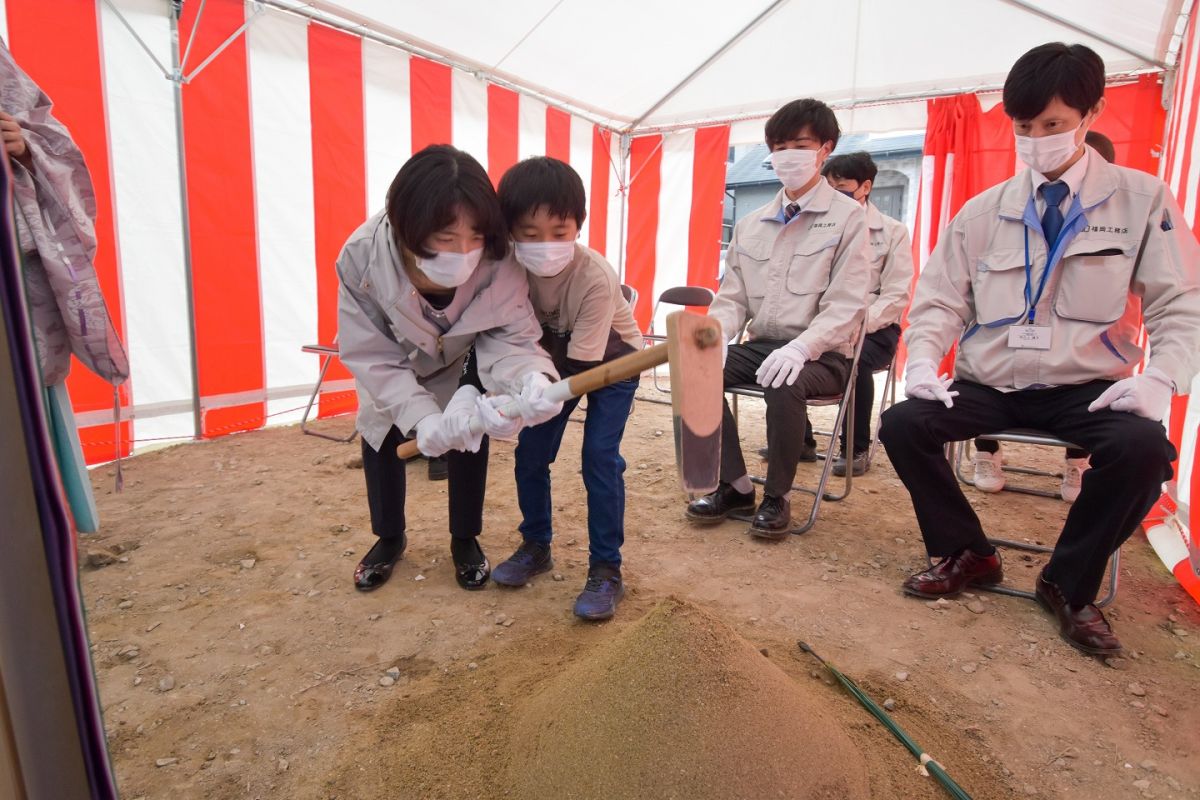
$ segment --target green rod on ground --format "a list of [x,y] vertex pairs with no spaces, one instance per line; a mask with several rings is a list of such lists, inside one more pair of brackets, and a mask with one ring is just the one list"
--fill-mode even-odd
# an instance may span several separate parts
[[969,794],[950,777],[939,763],[931,758],[890,716],[883,708],[872,700],[854,681],[843,674],[813,650],[807,643],[800,641],[798,645],[802,651],[816,658],[840,683],[855,698],[917,758],[928,773],[933,775],[937,780],[955,800],[972,800]]

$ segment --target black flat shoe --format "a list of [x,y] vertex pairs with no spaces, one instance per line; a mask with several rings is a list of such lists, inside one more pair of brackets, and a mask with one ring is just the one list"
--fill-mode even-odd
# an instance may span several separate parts
[[478,590],[484,588],[491,575],[490,565],[476,539],[459,540],[452,538],[451,549],[452,557],[455,567],[455,577],[459,586],[467,590]]
[[395,563],[401,559],[406,548],[406,538],[402,535],[399,539],[398,548],[395,540],[380,538],[376,543],[357,565],[354,574],[354,586],[360,591],[371,591],[383,585],[391,576]]

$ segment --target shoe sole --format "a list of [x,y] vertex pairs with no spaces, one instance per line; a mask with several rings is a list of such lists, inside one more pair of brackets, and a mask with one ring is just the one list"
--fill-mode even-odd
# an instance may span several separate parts
[[752,525],[749,529],[749,534],[755,538],[774,541],[780,541],[788,538],[791,534],[790,526],[776,530],[759,528]]
[[490,579],[498,585],[508,587],[523,587],[528,583],[528,579],[547,572],[553,569],[554,565],[552,560],[544,566],[529,573],[524,581],[518,582],[507,582],[497,577],[494,570]]
[[607,612],[601,612],[600,614],[588,615],[582,614],[577,611],[572,611],[577,618],[587,621],[601,621],[610,619],[615,615],[616,607],[624,597],[625,591],[623,585],[617,594],[613,604],[612,610]]
[[[1075,649],[1086,654],[1105,657],[1113,657],[1118,656],[1123,652],[1123,648],[1112,649],[1096,648],[1087,646],[1077,642],[1067,637],[1063,632],[1060,624],[1059,634],[1060,638]],[[1041,595],[1035,595],[1035,599],[1038,604],[1058,622],[1057,616],[1054,611]]]
[[951,598],[959,596],[970,587],[985,587],[998,585],[1003,582],[1003,570],[998,571],[969,581],[961,588],[953,592],[941,593],[924,592],[904,586],[901,590],[907,595],[923,599],[929,599],[934,600],[942,598]]
[[688,521],[702,525],[714,525],[727,520],[731,515],[753,513],[757,510],[757,504],[744,507],[738,507],[732,508],[723,514],[718,516],[701,515],[695,514],[689,510],[684,512]]

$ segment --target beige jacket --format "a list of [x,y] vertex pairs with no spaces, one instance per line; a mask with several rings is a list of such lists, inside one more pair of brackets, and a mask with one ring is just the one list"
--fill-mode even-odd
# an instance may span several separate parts
[[734,228],[722,284],[708,314],[719,320],[731,340],[747,324],[748,339],[788,340],[799,338],[815,359],[829,350],[851,357],[862,316],[870,277],[866,215],[860,204],[840,193],[822,179],[805,207],[785,227],[782,208],[788,203],[782,189],[771,202],[740,220]]
[[869,286],[867,316],[867,333],[873,333],[892,324],[898,324],[909,301],[914,270],[911,242],[905,224],[881,213],[877,207],[869,202],[865,206],[869,236],[868,246],[871,262],[871,278]]
[[339,281],[339,357],[355,377],[359,400],[357,426],[364,439],[377,451],[392,425],[409,434],[424,416],[440,412],[457,388],[467,354],[475,346],[480,380],[488,391],[516,392],[525,374],[536,371],[558,376],[550,359],[538,344],[542,332],[532,312],[524,269],[509,257],[499,262],[484,260],[455,294],[453,301],[444,311],[450,326],[445,334],[424,315],[423,300],[407,277],[385,213],[381,212],[368,219],[346,242],[337,262]]
[[1047,250],[1031,194],[1028,170],[970,200],[948,226],[919,279],[905,337],[910,359],[940,360],[959,336],[956,377],[1003,389],[1077,384],[1096,379],[1118,379],[1128,376],[1144,355],[1138,344],[1138,321],[1143,321],[1151,342],[1149,364],[1164,372],[1185,393],[1200,359],[1200,249],[1167,186],[1154,176],[1091,157],[1080,189],[1065,217],[1058,258],[1035,310],[1035,324],[1050,327],[1050,350],[1009,348],[1009,325],[1027,319],[1025,235],[1027,230],[1033,295],[1047,264]]

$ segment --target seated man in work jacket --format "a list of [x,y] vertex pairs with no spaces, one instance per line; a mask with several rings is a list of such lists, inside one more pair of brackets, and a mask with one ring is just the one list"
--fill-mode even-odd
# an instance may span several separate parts
[[[748,342],[729,346],[724,371],[724,386],[756,383],[764,388],[769,456],[764,498],[753,518],[749,533],[760,538],[783,539],[790,530],[790,504],[788,500],[804,441],[807,397],[842,393],[849,374],[853,349],[860,335],[870,271],[866,247],[868,232],[863,206],[833,188],[820,174],[820,167],[836,145],[840,131],[834,112],[820,101],[805,99],[784,104],[765,124],[765,139],[771,150],[771,165],[784,186],[770,203],[739,220],[732,235],[722,285],[708,313],[719,320],[728,339],[736,338],[748,322]],[[754,512],[756,497],[745,466],[735,421],[726,402],[722,425],[722,450],[719,488],[688,505],[687,517],[697,523],[716,523],[735,512]]]
[[[1200,337],[1200,250],[1166,185],[1151,174],[1111,165],[1083,143],[1086,131],[1104,109],[1104,64],[1088,47],[1055,43],[1036,47],[1017,60],[1004,85],[1004,110],[1013,120],[1018,155],[1029,168],[967,202],[944,233],[918,281],[905,338],[909,355],[905,392],[910,399],[884,413],[881,441],[911,497],[927,550],[938,563],[904,582],[904,592],[927,599],[957,594],[971,585],[1001,582],[1001,563],[943,456],[943,444],[1009,428],[1036,428],[1090,451],[1092,468],[1083,475],[1080,495],[1069,512],[1051,558],[1036,581],[1037,600],[1056,617],[1062,638],[1081,651],[1101,655],[1119,652],[1120,644],[1094,602],[1110,555],[1133,533],[1158,497],[1176,454],[1161,424],[1173,393],[1186,393],[1196,369]],[[935,366],[958,340],[955,381],[939,376]],[[1137,345],[1140,320],[1149,335],[1150,355],[1144,371],[1134,374],[1144,355]]]

